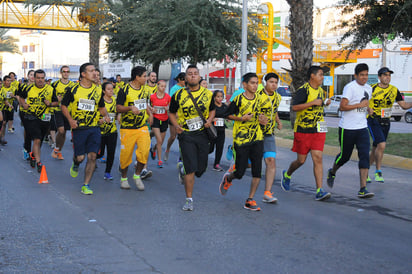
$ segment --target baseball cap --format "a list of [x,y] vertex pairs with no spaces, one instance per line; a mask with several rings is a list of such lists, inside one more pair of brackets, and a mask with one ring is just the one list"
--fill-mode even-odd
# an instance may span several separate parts
[[187,75],[183,72],[180,73],[173,79],[177,81],[180,79],[185,79],[185,75]]
[[394,72],[388,68],[386,67],[382,67],[382,68],[378,70],[378,76],[379,76],[385,73],[389,72],[391,74],[395,73]]

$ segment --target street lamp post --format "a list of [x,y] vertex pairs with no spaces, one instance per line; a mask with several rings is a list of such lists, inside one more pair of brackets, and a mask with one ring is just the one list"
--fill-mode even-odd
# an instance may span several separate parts
[[246,72],[247,54],[247,29],[248,17],[248,13],[247,0],[243,0],[242,20],[242,30],[241,49],[241,73],[243,76]]

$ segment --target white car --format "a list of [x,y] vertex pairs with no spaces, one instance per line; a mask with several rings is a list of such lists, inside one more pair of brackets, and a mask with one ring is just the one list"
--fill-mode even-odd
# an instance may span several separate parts
[[336,116],[341,117],[341,111],[339,110],[340,104],[342,97],[342,95],[335,95],[330,98],[331,102],[331,104],[327,106],[324,107],[324,113],[327,114],[338,115]]
[[289,87],[278,87],[277,91],[281,96],[281,101],[278,108],[278,113],[279,117],[290,119],[290,108],[292,97],[290,92]]
[[391,117],[396,121],[400,121],[403,116],[405,115],[406,111],[407,110],[402,109],[398,103],[394,102],[394,103],[392,107],[392,112]]

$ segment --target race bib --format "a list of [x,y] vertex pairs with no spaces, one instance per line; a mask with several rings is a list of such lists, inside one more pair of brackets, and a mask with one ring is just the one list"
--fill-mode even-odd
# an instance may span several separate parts
[[381,111],[381,117],[384,118],[390,118],[392,114],[392,109],[390,108],[382,108]]
[[224,125],[224,118],[216,118],[216,120],[214,122],[214,126],[219,127],[223,127]]
[[165,114],[166,112],[166,111],[165,107],[155,106],[154,109],[154,113],[157,114]]
[[146,110],[147,106],[147,102],[146,99],[137,99],[139,100],[134,100],[134,103],[135,107],[139,109],[140,110]]
[[327,124],[324,120],[323,122],[317,122],[317,132],[320,133],[324,133],[328,132]]
[[95,109],[95,101],[93,100],[83,99],[79,99],[78,108],[79,110],[90,111],[94,111]]
[[49,113],[45,114],[43,114],[42,121],[49,122],[51,119],[51,114]]
[[114,113],[108,113],[108,115],[110,119],[110,123],[113,123],[115,120],[116,114]]
[[6,95],[6,99],[8,99],[12,98],[13,93],[11,92],[7,92]]
[[188,126],[189,131],[195,131],[201,129],[203,125],[203,122],[201,118],[199,117],[195,117],[197,118],[190,119],[186,121],[187,126]]

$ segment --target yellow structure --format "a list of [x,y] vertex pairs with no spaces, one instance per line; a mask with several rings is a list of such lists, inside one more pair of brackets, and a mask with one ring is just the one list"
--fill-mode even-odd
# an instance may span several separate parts
[[30,6],[26,8],[24,2],[26,1],[16,0],[0,0],[0,27],[7,28],[34,29],[69,31],[76,31],[85,32],[89,31],[88,25],[79,21],[79,16],[81,13],[81,8],[73,8],[71,3],[69,1],[59,5],[51,5],[42,7],[35,10]]
[[[278,74],[282,82],[287,85],[291,84],[292,80],[289,73],[279,73],[272,67],[273,59],[273,47],[275,43],[277,43],[285,47],[290,49],[290,38],[289,31],[287,28],[274,25],[274,13],[272,4],[268,2],[259,5],[257,16],[259,20],[258,27],[258,37],[266,43],[263,47],[258,49],[257,56],[257,64],[256,71],[260,81],[263,76],[262,64],[266,63],[266,73],[270,72],[274,72]],[[356,55],[347,56],[346,52],[341,52],[341,49],[335,44],[327,44],[314,41],[313,62],[318,63],[322,66],[330,68],[330,74],[333,78],[333,83],[330,87],[330,89],[333,93],[334,87],[334,78],[335,68],[346,63],[356,63],[357,61]]]

